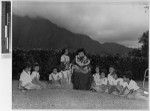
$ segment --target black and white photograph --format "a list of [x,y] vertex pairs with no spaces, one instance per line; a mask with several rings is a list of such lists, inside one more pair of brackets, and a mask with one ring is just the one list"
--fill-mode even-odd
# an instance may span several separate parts
[[16,0],[11,1],[12,9],[12,90],[12,109],[81,109],[114,110],[149,110],[149,29],[149,0],[105,0],[80,0],[76,1],[62,0],[64,1],[56,0]]

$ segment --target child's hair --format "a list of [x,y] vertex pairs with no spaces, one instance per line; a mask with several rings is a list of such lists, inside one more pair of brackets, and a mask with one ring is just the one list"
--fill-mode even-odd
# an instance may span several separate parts
[[109,68],[111,67],[115,69],[116,69],[115,65],[110,65]]
[[53,67],[51,72],[53,72],[54,69],[57,69],[58,73],[60,71],[60,67],[56,66]]
[[100,69],[101,68],[97,65],[96,64],[95,69],[98,68]]
[[86,52],[84,48],[81,48],[76,51],[76,55],[77,55],[81,52],[83,52],[86,56]]
[[63,50],[62,48],[62,56],[64,54],[67,49],[68,51],[68,48],[64,48]]
[[124,77],[129,78],[131,81],[132,77],[132,72],[130,71],[126,71],[123,76]]
[[36,62],[35,62],[32,67],[32,71],[30,72],[32,72],[36,69],[33,69],[37,66],[38,66],[40,65]]
[[30,62],[26,62],[23,68],[23,69],[30,68],[31,68],[31,63]]
[[104,68],[102,69],[101,70],[101,74],[102,72],[106,74],[107,74],[107,70]]
[[39,65],[36,61],[33,66],[39,66]]

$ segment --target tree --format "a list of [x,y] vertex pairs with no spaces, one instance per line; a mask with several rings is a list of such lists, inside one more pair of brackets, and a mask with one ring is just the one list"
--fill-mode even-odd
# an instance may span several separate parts
[[130,56],[137,57],[141,57],[141,50],[139,49],[135,49],[137,48],[133,49],[127,54]]
[[144,32],[139,40],[139,43],[143,44],[142,45],[141,49],[142,55],[142,56],[147,57],[148,57],[148,43],[149,35],[149,31],[145,31],[147,32]]

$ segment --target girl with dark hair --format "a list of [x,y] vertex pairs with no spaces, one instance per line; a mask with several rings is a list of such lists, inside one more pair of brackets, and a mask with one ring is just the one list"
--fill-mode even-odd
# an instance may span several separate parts
[[61,66],[62,80],[62,84],[64,87],[68,85],[69,84],[71,84],[71,70],[70,57],[68,55],[69,51],[68,53],[68,49],[65,49],[61,52],[63,52],[63,55],[61,57]]
[[61,69],[64,70],[68,70],[70,65],[70,57],[68,55],[69,51],[68,53],[68,49],[65,49],[62,51],[63,53],[61,57],[61,61],[60,59],[61,63]]
[[40,74],[39,73],[40,67],[38,63],[35,63],[33,66],[33,70],[31,74],[32,81],[33,83],[38,85],[42,87],[42,88],[46,88],[46,84],[40,81]]

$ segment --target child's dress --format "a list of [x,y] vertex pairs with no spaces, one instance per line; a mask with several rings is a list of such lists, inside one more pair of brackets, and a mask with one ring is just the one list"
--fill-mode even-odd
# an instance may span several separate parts
[[61,69],[64,70],[68,70],[70,65],[70,57],[69,56],[64,54],[64,55],[61,56],[61,61],[60,59],[61,63]]
[[97,73],[93,75],[94,81],[96,85],[97,87],[97,85],[101,85],[100,77],[99,73]]
[[52,81],[52,85],[56,86],[60,86],[61,82],[60,83],[61,78],[60,73],[55,73],[57,74],[51,73],[49,76],[49,80]]
[[99,91],[99,87],[101,84],[100,77],[99,73],[95,73],[93,76],[93,81],[94,79],[92,86],[92,88],[96,90],[97,91]]
[[101,78],[100,81],[101,85],[99,86],[100,90],[100,92],[108,92],[108,80],[105,76],[105,78]]
[[109,94],[114,93],[112,94],[118,95],[120,91],[119,90],[117,84],[118,80],[113,78],[113,75],[109,74],[108,75],[107,79],[108,77],[108,92]]
[[41,87],[46,88],[46,84],[45,83],[40,81],[39,78],[40,80],[40,76],[39,72],[35,71],[33,71],[31,75],[32,81],[34,83],[41,86]]
[[115,83],[115,79],[114,81],[113,75],[109,74],[108,73],[108,77],[107,75],[109,85],[113,86]]
[[39,72],[35,71],[33,71],[31,75],[31,77],[32,79],[37,78],[39,81],[40,77]]

